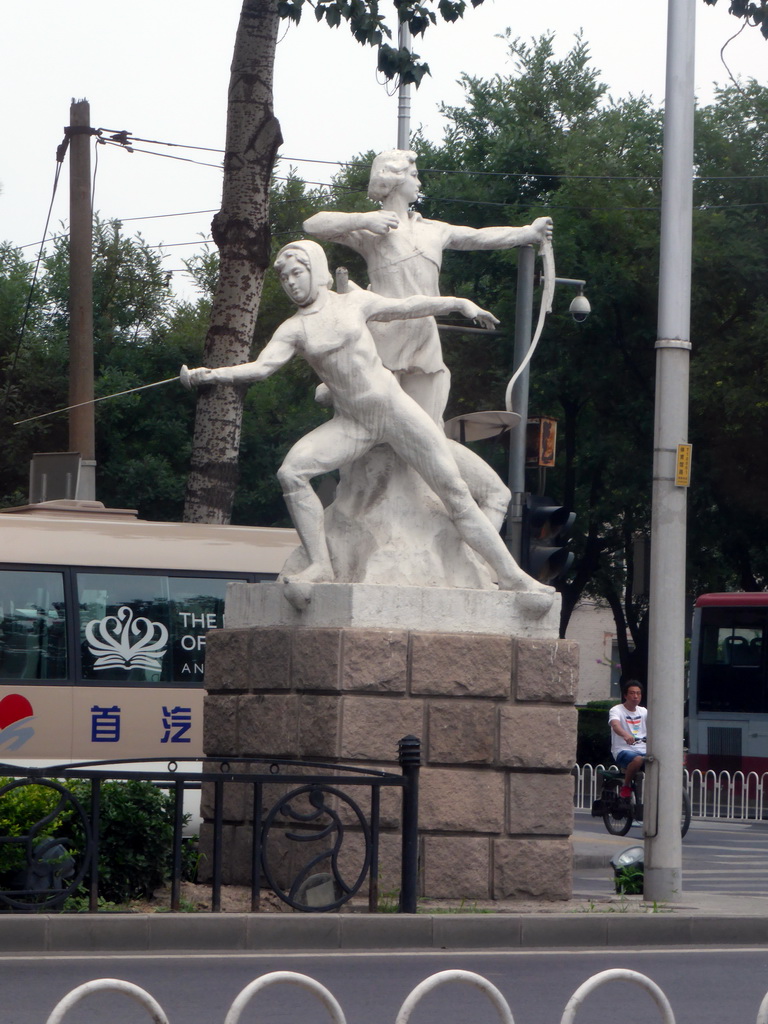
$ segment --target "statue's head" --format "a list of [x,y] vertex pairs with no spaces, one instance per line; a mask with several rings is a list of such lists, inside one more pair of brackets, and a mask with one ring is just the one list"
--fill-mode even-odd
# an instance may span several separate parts
[[[409,150],[399,150],[395,149],[382,152],[377,155],[372,162],[368,190],[368,197],[375,201],[381,201],[385,199],[408,179],[416,176],[416,166],[417,154]],[[418,187],[418,177],[415,183]]]
[[274,268],[286,293],[297,306],[305,306],[314,301],[321,287],[329,287],[332,283],[325,253],[319,244],[311,240],[300,240],[286,245],[279,251],[274,262]]

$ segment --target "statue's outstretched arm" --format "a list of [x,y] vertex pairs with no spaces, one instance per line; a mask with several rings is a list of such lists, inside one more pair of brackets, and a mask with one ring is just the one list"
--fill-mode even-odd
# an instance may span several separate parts
[[287,363],[295,353],[295,344],[290,333],[279,329],[262,350],[256,360],[238,365],[210,369],[203,367],[189,370],[189,383],[193,386],[213,384],[246,384],[266,379]]
[[469,319],[475,319],[489,329],[500,322],[491,312],[483,309],[469,299],[447,296],[431,296],[417,295],[406,298],[385,298],[369,292],[365,293],[367,307],[365,313],[367,320],[386,321],[401,319],[412,319],[429,316],[445,315],[456,312]]
[[477,228],[449,225],[448,239],[444,247],[450,249],[473,250],[487,250],[502,249],[530,245],[538,247],[546,241],[552,241],[553,221],[548,217],[537,218],[531,225],[519,227],[505,226]]
[[367,231],[373,234],[386,234],[391,230],[396,229],[399,223],[399,216],[393,211],[379,210],[360,213],[348,213],[333,211],[322,211],[305,220],[302,227],[306,233],[322,239],[329,240],[346,234],[353,231]]

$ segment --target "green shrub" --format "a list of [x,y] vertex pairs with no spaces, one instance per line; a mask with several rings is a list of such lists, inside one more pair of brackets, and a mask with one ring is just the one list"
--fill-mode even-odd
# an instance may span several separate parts
[[[0,796],[0,837],[25,837],[32,826],[54,813],[61,799],[60,793],[54,788],[39,784],[17,786],[8,790]],[[0,842],[0,884],[8,884],[11,877],[18,871],[26,867],[27,863],[25,844]],[[33,847],[45,839],[61,835],[63,830],[71,831],[70,822],[72,805],[67,801],[63,806],[62,812],[36,832],[32,843]],[[10,785],[15,779],[2,780],[2,786]]]
[[[169,879],[172,867],[174,805],[173,798],[147,780],[107,781],[101,785],[99,844],[99,896],[102,904],[123,903],[136,898],[151,898],[155,890]],[[25,837],[32,827],[54,813],[62,797],[55,788],[39,783],[12,788],[0,796],[0,837]],[[60,813],[36,831],[32,843],[33,847],[48,837],[57,838],[78,861],[85,846],[83,825],[70,800],[62,801]],[[13,887],[13,875],[27,865],[25,845],[0,842],[0,886]],[[91,804],[91,782],[86,780],[67,780],[63,784],[79,802],[89,819]],[[186,873],[194,872],[195,854],[190,848],[183,864]]]
[[644,870],[642,866],[632,865],[617,870],[614,880],[614,885],[616,893],[622,895],[635,895],[642,894],[644,889]]
[[200,852],[199,845],[199,836],[190,836],[183,839],[181,850],[181,877],[183,881],[196,882],[198,870],[200,863],[206,857]]
[[[169,880],[171,869],[174,811],[172,798],[147,780],[107,781],[101,785],[99,844],[99,893],[105,900],[119,903],[138,898],[151,898],[155,890]],[[90,806],[91,782],[76,779],[69,787],[87,810]]]

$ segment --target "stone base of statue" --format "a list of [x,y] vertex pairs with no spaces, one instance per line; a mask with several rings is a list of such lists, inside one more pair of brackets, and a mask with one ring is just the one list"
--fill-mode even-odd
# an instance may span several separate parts
[[[207,756],[268,756],[372,766],[397,772],[398,740],[412,734],[422,742],[419,825],[421,896],[471,900],[514,898],[568,899],[572,888],[572,771],[576,745],[577,644],[557,639],[560,600],[546,615],[528,616],[517,608],[520,595],[487,591],[343,584],[316,585],[308,610],[299,613],[287,603],[281,583],[232,584],[227,600],[226,628],[207,634],[204,746]],[[234,800],[226,810],[224,882],[248,884],[251,825],[250,810]],[[399,885],[399,793],[389,790],[383,802],[379,891],[390,892]],[[209,821],[201,831],[203,853],[212,840]]]

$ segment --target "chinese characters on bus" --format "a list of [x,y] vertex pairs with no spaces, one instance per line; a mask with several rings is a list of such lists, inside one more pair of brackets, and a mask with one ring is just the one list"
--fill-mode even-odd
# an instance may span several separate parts
[[[91,709],[91,743],[118,743],[121,738],[121,715],[122,709],[119,705],[105,706],[94,705]],[[163,744],[170,743],[189,743],[192,738],[188,735],[192,725],[192,707],[175,706],[171,707],[163,705],[160,721],[162,732],[159,742]]]

